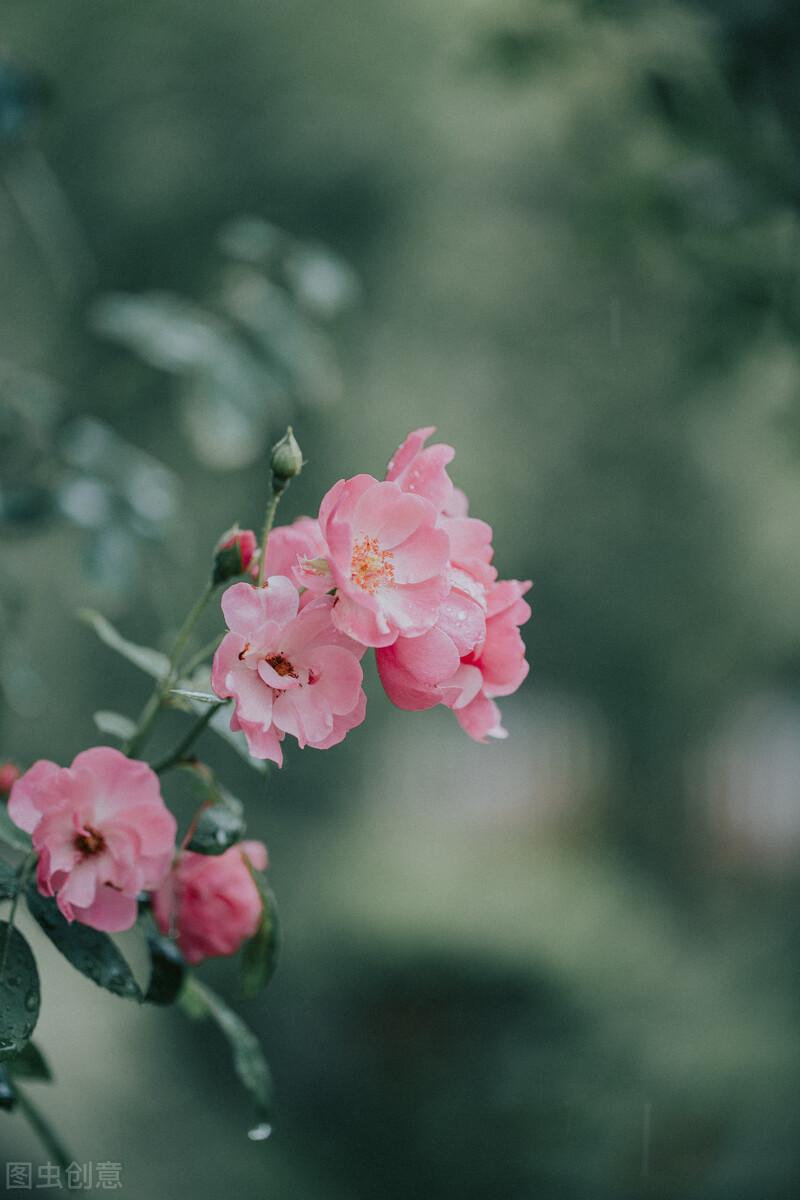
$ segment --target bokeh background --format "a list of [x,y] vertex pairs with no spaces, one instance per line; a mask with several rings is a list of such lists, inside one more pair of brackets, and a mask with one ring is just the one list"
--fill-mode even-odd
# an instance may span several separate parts
[[[154,1200],[229,1194],[273,1200],[740,1200],[794,1198],[800,1183],[800,920],[800,278],[800,17],[793,0],[338,0],[115,0],[5,0],[0,29],[0,589],[1,759],[68,761],[99,739],[94,710],[139,711],[149,683],[75,618],[82,605],[101,609],[130,639],[165,647],[206,578],[212,544],[234,521],[259,528],[266,496],[268,448],[291,420],[308,463],[281,504],[280,520],[311,512],[340,476],[378,474],[408,430],[431,423],[458,452],[451,474],[494,530],[500,576],[532,579],[528,682],[502,706],[508,742],[473,745],[445,709],[410,715],[391,709],[372,672],[367,720],[333,751],[292,751],[265,783],[209,733],[201,748],[247,805],[250,834],[268,842],[285,937],[279,970],[262,999],[238,1008],[262,1039],[277,1083],[276,1129],[266,1142],[248,1140],[252,1116],[216,1031],[100,993],[31,932],[45,983],[38,1038],[57,1079],[34,1095],[79,1162],[118,1161],[126,1195]],[[0,1160],[43,1160],[20,1115],[1,1114]],[[206,966],[205,977],[238,1004],[229,963]]]

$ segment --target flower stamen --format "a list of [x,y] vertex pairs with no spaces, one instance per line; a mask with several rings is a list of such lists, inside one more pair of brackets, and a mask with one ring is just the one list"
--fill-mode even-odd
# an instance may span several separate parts
[[106,847],[105,841],[103,835],[88,825],[85,826],[86,833],[76,834],[73,845],[85,857],[92,857],[105,851]]
[[382,550],[377,537],[370,537],[362,531],[361,538],[354,543],[350,567],[350,582],[373,596],[379,587],[395,587],[393,556],[392,550]]

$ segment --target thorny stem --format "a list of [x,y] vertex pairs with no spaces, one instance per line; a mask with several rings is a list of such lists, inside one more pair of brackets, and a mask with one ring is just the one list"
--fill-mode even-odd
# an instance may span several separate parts
[[190,635],[205,608],[215,589],[215,585],[209,582],[192,610],[179,634],[171,654],[167,670],[163,678],[159,681],[141,713],[136,730],[123,751],[131,758],[138,752],[145,740],[156,718],[165,698],[176,679],[176,667]]

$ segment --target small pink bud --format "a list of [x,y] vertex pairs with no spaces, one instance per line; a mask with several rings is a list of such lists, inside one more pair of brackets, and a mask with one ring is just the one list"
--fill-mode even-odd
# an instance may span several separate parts
[[242,530],[236,525],[222,537],[214,552],[214,568],[212,581],[215,586],[230,579],[247,572],[259,545],[254,534],[251,530]]
[[10,792],[11,788],[20,776],[21,773],[19,767],[15,763],[8,762],[0,765],[0,796],[4,796]]

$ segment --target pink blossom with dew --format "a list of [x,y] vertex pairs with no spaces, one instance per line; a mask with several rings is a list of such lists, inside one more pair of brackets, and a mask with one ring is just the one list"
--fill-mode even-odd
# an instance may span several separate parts
[[347,733],[365,718],[366,698],[361,685],[363,677],[360,661],[366,649],[333,624],[334,598],[320,595],[299,610],[298,590],[285,576],[271,576],[261,589],[242,582],[232,586],[222,595],[222,608],[229,630],[215,654],[212,670],[212,687],[217,696],[236,700],[230,729],[244,732],[252,756],[282,764],[281,742],[286,732],[297,738],[299,745],[325,749],[339,743]]
[[319,515],[320,529],[328,547],[324,561],[306,561],[296,578],[316,593],[337,589],[333,620],[337,628],[365,646],[387,646],[399,636],[418,636],[432,627],[450,587],[447,572],[449,541],[446,533],[436,527],[436,511],[432,503],[421,496],[406,493],[394,482],[380,482],[366,474],[338,482],[323,498]]
[[[290,525],[273,528],[268,537],[265,576],[282,575],[291,579],[296,578],[303,587],[305,583],[299,571],[301,560],[312,561],[324,557],[327,548],[317,520],[306,516],[301,516]],[[315,591],[304,590],[299,597],[301,609],[314,598]],[[257,580],[259,571],[259,554],[251,566],[250,574]]]
[[159,886],[169,869],[174,851],[176,821],[163,802],[157,776],[146,763],[130,759],[111,747],[94,747],[78,754],[68,769],[46,760],[37,761],[13,786],[8,804],[9,815],[16,825],[32,835],[33,847],[38,852],[37,885],[42,894],[55,897],[64,918],[112,933],[132,927],[137,917],[137,895]]
[[490,565],[492,558],[492,529],[487,523],[468,516],[468,501],[464,492],[453,485],[445,468],[456,453],[451,446],[441,443],[426,447],[424,443],[436,427],[425,427],[412,432],[400,446],[388,464],[386,478],[397,482],[402,489],[425,497],[433,503],[437,513],[437,525],[447,533],[450,540],[450,567],[458,585],[481,603],[485,600],[484,590],[496,579],[497,571]]
[[489,590],[487,597],[486,624],[485,638],[462,661],[462,665],[477,669],[481,676],[481,686],[476,696],[466,705],[454,706],[457,719],[468,734],[479,741],[485,741],[487,737],[504,738],[508,733],[501,725],[499,708],[494,701],[495,697],[507,696],[516,691],[528,673],[529,667],[525,657],[525,647],[518,628],[529,619],[532,610],[522,597],[531,586],[530,581],[505,580],[496,582]]
[[231,847],[220,855],[205,855],[186,850],[181,851],[172,870],[152,896],[153,914],[162,934],[175,936],[179,949],[188,963],[194,965],[206,958],[233,955],[245,939],[254,936],[259,926],[263,907],[262,899],[249,866],[262,872],[267,866],[267,848],[259,841],[246,841]]

